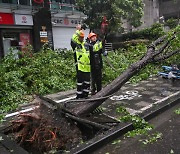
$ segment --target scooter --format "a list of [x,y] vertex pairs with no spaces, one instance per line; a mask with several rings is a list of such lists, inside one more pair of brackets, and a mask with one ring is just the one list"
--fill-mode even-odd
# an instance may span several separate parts
[[159,72],[158,74],[164,78],[173,79],[171,78],[176,79],[180,79],[180,69],[176,66],[178,65],[173,65],[172,67],[170,66],[162,66],[162,67],[164,71],[165,72]]

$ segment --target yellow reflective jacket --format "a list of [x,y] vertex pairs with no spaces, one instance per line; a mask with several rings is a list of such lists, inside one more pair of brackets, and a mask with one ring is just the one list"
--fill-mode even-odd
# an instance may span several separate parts
[[79,39],[78,38],[80,34],[80,30],[76,30],[76,33],[74,33],[71,39],[71,46],[74,51],[76,47],[79,43],[80,45]]
[[100,42],[101,41],[97,41],[93,46],[93,52],[97,52],[103,48],[102,41]]
[[90,72],[90,56],[89,45],[87,43],[83,42],[79,44],[78,45],[75,49],[77,61],[78,69],[79,70],[83,72]]

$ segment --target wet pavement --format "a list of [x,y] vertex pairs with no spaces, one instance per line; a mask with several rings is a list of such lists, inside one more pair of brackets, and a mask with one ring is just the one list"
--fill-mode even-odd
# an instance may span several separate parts
[[118,138],[114,141],[105,145],[94,152],[91,154],[176,154],[180,153],[180,145],[179,147],[180,139],[180,115],[177,115],[174,111],[179,108],[180,108],[180,104],[178,104],[172,108],[161,114],[149,121],[149,123],[153,125],[154,129],[148,133],[152,134],[157,133],[162,133],[162,138],[159,139],[155,142],[147,144],[143,144],[143,143],[139,141],[143,139],[148,139],[147,137],[143,136],[137,136],[133,138],[124,138],[124,136],[122,136]]
[[[114,114],[113,116],[117,117],[118,116],[115,111],[116,108],[122,105],[123,106],[132,114],[137,114],[142,112],[146,112],[147,109],[151,108],[153,104],[157,104],[163,102],[167,97],[167,99],[172,97],[179,98],[180,98],[180,81],[178,80],[177,80],[173,82],[172,80],[164,79],[160,77],[155,77],[153,78],[148,79],[150,80],[143,81],[138,84],[135,85],[127,84],[124,86],[116,93],[102,105],[103,107],[107,109],[106,113],[111,115]],[[178,94],[174,97],[173,94]]]

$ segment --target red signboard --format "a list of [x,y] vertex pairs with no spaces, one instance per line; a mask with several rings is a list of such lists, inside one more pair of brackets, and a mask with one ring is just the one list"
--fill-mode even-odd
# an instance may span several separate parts
[[21,41],[20,45],[23,47],[25,47],[29,42],[30,44],[30,37],[29,33],[20,33],[20,43]]
[[14,23],[14,19],[12,14],[8,13],[0,13],[0,24],[11,25],[15,24]]
[[69,25],[69,20],[66,18],[64,18],[64,23],[65,25]]

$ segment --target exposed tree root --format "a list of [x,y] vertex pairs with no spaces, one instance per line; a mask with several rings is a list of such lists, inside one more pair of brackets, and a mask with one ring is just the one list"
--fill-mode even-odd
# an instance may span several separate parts
[[[70,124],[67,120],[62,118],[63,117],[57,117],[56,114],[51,111],[48,112],[49,109],[48,109],[44,106],[41,105],[40,109],[38,109],[32,113],[24,114],[24,113],[19,115],[16,119],[12,121],[11,126],[6,130],[5,131],[6,134],[13,134],[15,141],[28,151],[31,152],[42,153],[47,152],[53,149],[60,150],[66,150],[70,147],[67,147],[76,143],[77,144],[81,138],[81,133],[77,126],[73,124]],[[74,127],[72,128],[69,127]]]

